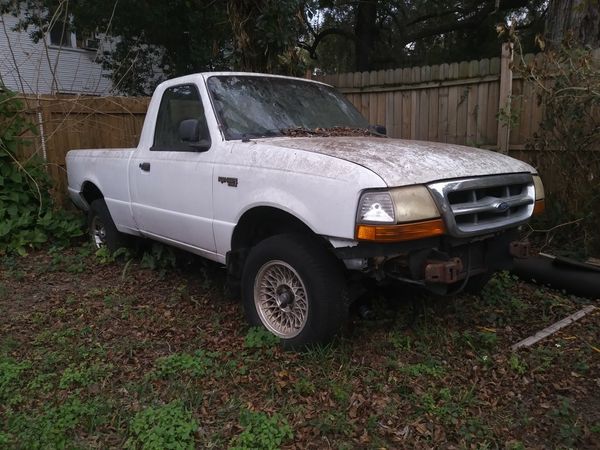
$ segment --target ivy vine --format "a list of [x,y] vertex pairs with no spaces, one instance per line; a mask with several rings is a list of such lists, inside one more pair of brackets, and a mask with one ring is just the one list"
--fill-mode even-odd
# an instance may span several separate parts
[[35,156],[25,158],[20,150],[28,144],[22,137],[28,132],[38,133],[35,127],[28,121],[23,113],[23,105],[13,92],[7,90],[0,86],[0,254],[15,253],[24,255],[30,250],[38,248],[49,242],[60,245],[65,245],[73,238],[82,235],[82,222],[75,215],[56,207],[49,193],[51,184],[44,161]]

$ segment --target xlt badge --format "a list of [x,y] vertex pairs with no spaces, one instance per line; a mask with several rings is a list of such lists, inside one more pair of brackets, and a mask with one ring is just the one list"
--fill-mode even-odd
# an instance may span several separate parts
[[226,184],[231,187],[237,187],[238,185],[238,178],[230,177],[225,177],[219,176],[218,179],[219,182],[225,184]]

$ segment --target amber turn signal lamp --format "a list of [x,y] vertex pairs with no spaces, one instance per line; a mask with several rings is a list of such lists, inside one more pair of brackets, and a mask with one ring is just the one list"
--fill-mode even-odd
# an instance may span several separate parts
[[545,209],[545,200],[543,199],[539,199],[541,200],[536,200],[535,203],[533,213],[533,215],[539,215],[543,213]]
[[406,224],[390,225],[369,225],[361,224],[357,226],[356,233],[356,238],[361,241],[384,242],[396,242],[407,241],[437,236],[444,234],[446,230],[442,220],[439,219],[425,221]]

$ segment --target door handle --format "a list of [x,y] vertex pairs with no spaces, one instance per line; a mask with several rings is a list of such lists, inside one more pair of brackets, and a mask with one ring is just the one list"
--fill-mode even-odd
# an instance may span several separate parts
[[148,162],[143,162],[139,164],[139,168],[143,171],[149,172],[150,170],[151,164]]

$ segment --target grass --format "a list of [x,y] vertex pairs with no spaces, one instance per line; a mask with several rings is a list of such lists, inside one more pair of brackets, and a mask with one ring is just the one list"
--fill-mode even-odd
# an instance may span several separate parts
[[423,296],[421,313],[412,327],[407,327],[411,302],[390,302],[375,293],[379,319],[368,323],[353,316],[348,332],[334,343],[299,354],[282,350],[275,338],[260,328],[247,328],[239,304],[223,297],[223,271],[206,263],[172,268],[173,260],[156,250],[142,260],[97,257],[86,247],[32,253],[24,258],[3,258],[0,273],[0,448],[290,448],[412,448],[593,448],[600,438],[600,402],[596,382],[599,366],[600,317],[596,312],[533,347],[513,354],[510,345],[580,308],[583,301],[520,282],[507,274],[500,274],[479,297],[462,295],[450,300]]

